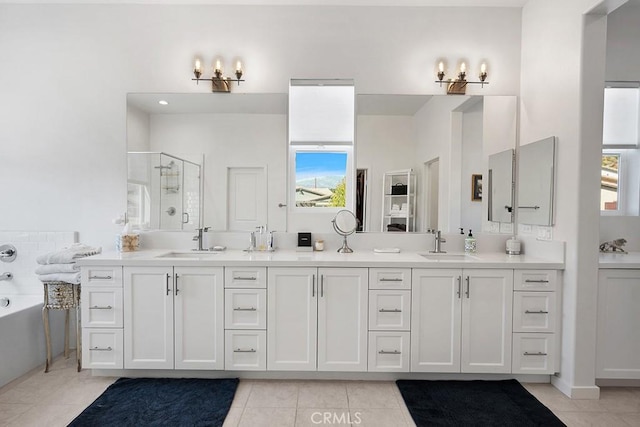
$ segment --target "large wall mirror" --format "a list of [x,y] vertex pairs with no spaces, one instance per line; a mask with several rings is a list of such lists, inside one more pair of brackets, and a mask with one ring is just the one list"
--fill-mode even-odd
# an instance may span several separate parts
[[[483,183],[488,191],[488,170],[491,156],[516,148],[516,98],[512,96],[441,96],[361,94],[356,96],[356,131],[355,158],[358,188],[362,189],[361,231],[382,232],[385,206],[403,208],[401,202],[384,205],[384,175],[388,171],[411,170],[415,177],[415,225],[411,231],[423,232],[430,228],[454,233],[460,228],[489,232],[512,232],[511,216],[489,218],[489,197],[483,194]],[[202,158],[202,225],[217,231],[247,231],[263,224],[275,231],[287,231],[287,94],[129,94],[127,98],[128,152],[168,153],[181,158]],[[331,230],[328,223],[309,226],[312,231]],[[493,196],[493,200],[507,200],[512,195]],[[508,170],[513,164],[504,164],[501,169]],[[168,101],[167,105],[158,104],[160,100]]]

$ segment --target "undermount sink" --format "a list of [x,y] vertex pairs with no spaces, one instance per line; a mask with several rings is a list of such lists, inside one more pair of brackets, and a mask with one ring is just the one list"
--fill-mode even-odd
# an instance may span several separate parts
[[206,259],[213,256],[218,254],[218,252],[200,251],[192,251],[190,252],[171,252],[156,256],[156,258],[168,258],[189,259]]
[[421,256],[429,260],[438,261],[461,261],[474,260],[479,259],[472,255],[467,254],[431,253],[422,253]]

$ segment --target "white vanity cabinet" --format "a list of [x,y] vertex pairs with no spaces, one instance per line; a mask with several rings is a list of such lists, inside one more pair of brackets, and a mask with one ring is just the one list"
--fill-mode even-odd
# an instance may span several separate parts
[[497,269],[414,269],[412,273],[411,371],[420,372],[510,373],[511,367],[513,270]]
[[124,267],[124,369],[224,369],[223,334],[223,268],[219,267]]
[[561,294],[558,290],[558,272],[554,270],[516,270],[514,277],[514,286],[512,373],[517,374],[553,374],[559,365],[559,341],[560,331],[558,309]]
[[597,327],[596,378],[609,379],[640,379],[640,269],[600,269],[598,286]]
[[225,370],[241,370],[264,371],[266,367],[266,327],[267,323],[266,272],[266,267],[226,267],[225,272]]
[[267,333],[267,370],[367,371],[367,332],[368,268],[268,268],[267,295],[268,302]]
[[374,372],[409,372],[411,315],[411,269],[377,268],[369,268],[369,341],[368,370]]
[[82,368],[99,369],[123,369],[123,299],[122,266],[88,267],[81,267],[81,281],[82,285],[81,300],[82,344]]

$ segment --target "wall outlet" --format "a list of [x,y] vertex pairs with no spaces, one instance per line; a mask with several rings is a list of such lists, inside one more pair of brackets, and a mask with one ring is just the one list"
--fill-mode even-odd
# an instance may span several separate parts
[[542,226],[538,226],[536,235],[538,240],[552,240],[552,231],[551,227]]
[[500,223],[500,233],[505,234],[513,234],[513,224],[511,223]]
[[522,234],[531,234],[532,232],[532,226],[527,224],[520,224],[519,227],[519,229]]

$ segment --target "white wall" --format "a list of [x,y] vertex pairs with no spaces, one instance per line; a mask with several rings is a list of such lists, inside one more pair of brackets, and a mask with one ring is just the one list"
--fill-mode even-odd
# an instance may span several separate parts
[[472,71],[483,60],[488,61],[490,86],[469,88],[475,94],[517,94],[519,89],[521,16],[518,8],[269,7],[243,6],[98,5],[1,5],[0,10],[0,51],[3,55],[0,70],[0,153],[3,165],[0,171],[0,182],[11,183],[2,189],[3,204],[13,208],[0,210],[0,222],[6,230],[78,230],[80,241],[114,248],[113,236],[119,229],[111,221],[126,210],[126,92],[207,92],[207,85],[196,85],[190,80],[194,57],[200,54],[205,65],[210,63],[220,54],[228,68],[237,55],[243,59],[246,81],[237,90],[243,92],[286,92],[290,78],[355,78],[357,93],[443,93],[444,89],[432,82],[437,58],[444,57],[451,63],[464,58]]
[[[606,81],[640,81],[640,2],[629,2],[608,15],[606,54]],[[640,227],[640,216],[602,216],[600,220],[600,242],[623,237],[627,240],[626,250],[640,251],[640,237],[637,231]],[[627,171],[634,173],[636,177],[630,177],[634,183],[638,182],[637,174],[640,173],[640,153],[635,149],[631,157],[635,157],[635,162],[627,167]],[[631,200],[636,204],[635,209],[637,210],[638,193],[636,192]]]
[[472,174],[481,174],[486,179],[487,163],[483,154],[483,101],[475,103],[464,111],[462,119],[462,141],[461,164],[461,188],[459,192],[461,207],[459,225],[451,224],[451,232],[458,228],[464,228],[467,235],[471,228],[476,234],[482,231],[481,225],[483,218],[483,205],[482,201],[471,201],[472,194],[471,179]]
[[591,0],[539,0],[527,3],[523,10],[520,143],[524,144],[553,135],[558,137],[557,151],[556,222],[553,232],[556,239],[566,241],[566,256],[563,289],[563,336],[561,372],[553,381],[563,391],[573,397],[584,398],[597,398],[599,390],[595,386],[595,311],[597,280],[598,236],[592,229],[599,219],[599,164],[602,129],[602,110],[603,100],[606,17],[586,17],[582,15],[598,2]]

